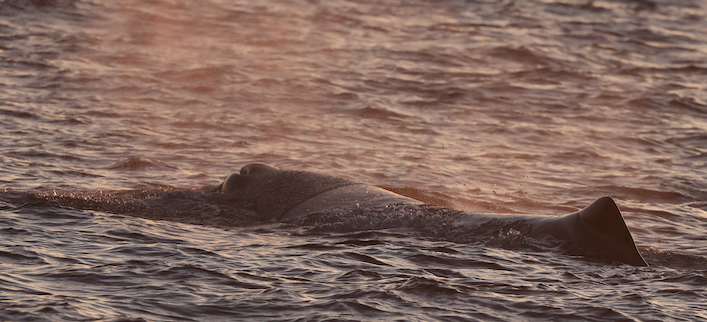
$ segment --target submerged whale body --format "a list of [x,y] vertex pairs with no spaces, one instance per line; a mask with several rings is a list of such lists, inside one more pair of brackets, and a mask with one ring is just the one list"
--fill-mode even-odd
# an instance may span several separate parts
[[[233,173],[214,190],[227,194],[237,195],[239,199],[248,200],[256,214],[263,220],[287,221],[309,214],[353,207],[364,207],[383,206],[395,204],[422,205],[423,202],[396,194],[386,190],[351,180],[312,172],[283,170],[261,163],[252,163],[243,167],[239,173]],[[549,235],[587,249],[609,255],[614,260],[628,264],[639,266],[648,266],[639,252],[617,206],[610,197],[602,197],[578,212],[558,217],[471,214],[475,219],[523,220],[528,228],[524,233],[530,237],[537,238]]]

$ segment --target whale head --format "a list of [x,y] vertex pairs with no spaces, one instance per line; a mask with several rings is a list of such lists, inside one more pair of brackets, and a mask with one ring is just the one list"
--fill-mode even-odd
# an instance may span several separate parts
[[244,193],[246,188],[250,186],[249,182],[254,176],[280,171],[278,168],[262,163],[251,163],[242,167],[239,173],[234,173],[230,175],[224,180],[222,184],[217,187],[218,191],[231,194],[240,193]]
[[290,210],[299,204],[323,192],[340,187],[357,183],[347,179],[309,172],[284,170],[262,163],[250,163],[241,168],[240,172],[231,174],[218,186],[213,190],[223,193],[253,206],[253,210],[262,220],[277,220]]

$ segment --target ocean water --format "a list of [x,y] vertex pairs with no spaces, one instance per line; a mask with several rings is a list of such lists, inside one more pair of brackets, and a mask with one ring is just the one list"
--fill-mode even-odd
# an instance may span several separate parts
[[[0,321],[698,321],[707,319],[707,10],[705,1],[585,1],[284,1],[132,1],[6,0],[0,3]],[[443,207],[478,213],[517,213],[551,216],[575,212],[603,195],[614,197],[649,267],[633,267],[570,251],[555,240],[536,240],[513,230],[450,229],[436,212],[402,210],[386,217],[372,210],[349,217],[322,217],[294,224],[267,222],[204,191],[250,162],[265,162],[284,169],[314,171],[369,183]]]

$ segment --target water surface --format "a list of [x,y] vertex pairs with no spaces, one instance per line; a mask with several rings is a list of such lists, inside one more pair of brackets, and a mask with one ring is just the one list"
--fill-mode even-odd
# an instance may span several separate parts
[[[447,320],[594,320],[687,321],[707,318],[707,200],[707,41],[707,12],[702,1],[325,1],[131,1],[127,2],[6,0],[0,4],[0,294],[3,319],[16,321],[307,320]],[[390,225],[367,225],[349,220],[294,226],[218,217],[219,205],[202,199],[194,189],[217,185],[225,176],[252,161],[346,177],[407,194],[433,204],[472,212],[558,215],[573,212],[608,194],[617,201],[636,242],[651,267],[639,268],[558,252],[552,241],[537,241],[508,230],[480,237],[456,231],[435,230],[435,218],[409,217]],[[57,198],[72,198],[81,204],[56,204]],[[188,192],[154,200],[164,191]],[[169,220],[188,213],[191,222]],[[79,207],[92,202],[104,207]]]

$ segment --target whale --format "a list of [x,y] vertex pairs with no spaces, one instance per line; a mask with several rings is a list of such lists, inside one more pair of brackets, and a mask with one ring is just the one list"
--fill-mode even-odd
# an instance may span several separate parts
[[[364,183],[344,178],[300,170],[284,170],[262,163],[251,163],[242,167],[240,171],[230,175],[219,185],[211,190],[220,193],[235,196],[249,204],[258,217],[265,221],[289,222],[293,219],[311,214],[350,208],[383,207],[393,205],[424,205],[424,202]],[[532,238],[541,238],[550,236],[588,250],[603,254],[615,261],[636,266],[648,266],[638,249],[618,207],[611,197],[605,196],[598,199],[580,211],[562,216],[555,216],[487,214],[469,214],[466,219],[476,222],[495,220],[523,223],[523,234]]]

